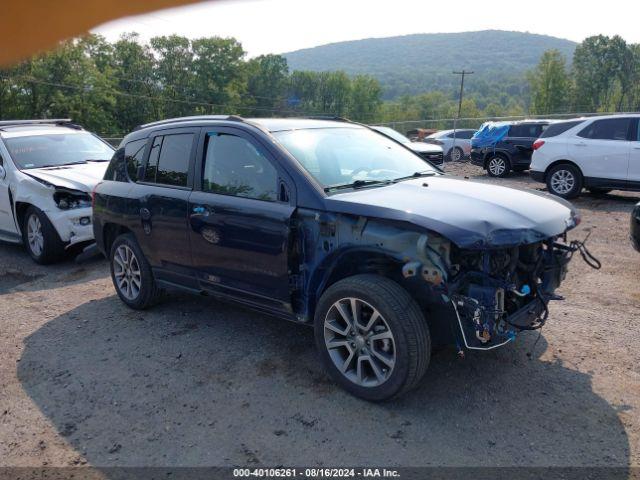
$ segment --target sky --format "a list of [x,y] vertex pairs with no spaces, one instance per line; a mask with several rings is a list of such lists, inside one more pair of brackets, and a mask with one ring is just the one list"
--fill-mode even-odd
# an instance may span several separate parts
[[629,43],[640,43],[640,30],[637,26],[640,12],[640,4],[635,0],[608,0],[602,3],[591,0],[536,0],[532,3],[515,0],[456,0],[449,2],[422,0],[234,0],[218,0],[122,19],[100,26],[92,31],[104,35],[110,40],[116,40],[122,33],[137,31],[145,41],[154,36],[176,34],[194,38],[211,36],[234,37],[240,41],[250,57],[268,53],[281,53],[340,41],[421,33],[461,32],[491,29],[510,30],[550,35],[577,41],[596,34],[620,35]]

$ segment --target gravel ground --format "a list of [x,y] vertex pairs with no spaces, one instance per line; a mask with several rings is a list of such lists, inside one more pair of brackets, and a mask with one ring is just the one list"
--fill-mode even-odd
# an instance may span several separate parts
[[[537,343],[538,332],[522,333],[517,342],[492,352],[476,352],[459,361],[451,348],[438,351],[419,389],[396,401],[374,405],[353,398],[331,383],[320,369],[309,328],[266,317],[202,297],[171,295],[152,311],[134,312],[123,306],[114,293],[104,259],[78,264],[71,261],[50,267],[35,266],[21,248],[0,243],[0,466],[170,466],[257,465],[536,466],[638,466],[640,462],[640,286],[640,255],[631,249],[628,239],[629,212],[640,195],[616,192],[600,197],[585,195],[575,202],[584,219],[571,238],[582,238],[591,230],[590,248],[604,263],[601,271],[590,270],[576,255],[561,291],[567,301],[552,304],[550,318]],[[447,170],[483,181],[539,189],[525,174],[493,181],[471,165],[452,165]]]

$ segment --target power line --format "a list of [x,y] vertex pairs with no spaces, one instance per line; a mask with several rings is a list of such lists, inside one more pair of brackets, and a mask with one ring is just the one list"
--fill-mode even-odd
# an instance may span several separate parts
[[[114,94],[127,97],[168,102],[173,103],[197,106],[205,106],[229,109],[246,110],[287,113],[307,115],[326,115],[328,112],[306,112],[302,111],[278,108],[273,108],[254,106],[248,106],[210,103],[209,102],[175,99],[147,95],[135,94],[120,91],[112,88],[110,92]],[[86,86],[73,85],[61,83],[43,81],[29,76],[19,75],[12,78],[21,78],[28,82],[61,88],[79,90],[86,92]],[[10,81],[10,78],[1,78],[5,81]]]

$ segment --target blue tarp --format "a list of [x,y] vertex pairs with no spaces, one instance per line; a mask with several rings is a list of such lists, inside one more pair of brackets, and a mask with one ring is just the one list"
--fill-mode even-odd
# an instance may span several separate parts
[[510,124],[505,122],[485,122],[473,136],[471,140],[472,148],[481,148],[494,146],[508,134]]

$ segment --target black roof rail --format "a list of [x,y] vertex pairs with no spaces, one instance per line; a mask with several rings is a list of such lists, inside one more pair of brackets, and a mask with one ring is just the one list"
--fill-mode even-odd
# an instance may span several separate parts
[[76,129],[82,129],[81,125],[74,124],[71,119],[32,119],[30,120],[6,120],[0,121],[0,129],[8,127],[13,127],[35,125],[58,125]]
[[198,116],[194,116],[180,117],[162,120],[145,124],[140,125],[135,127],[134,130],[135,131],[154,126],[158,126],[168,124],[195,121],[222,120],[235,121],[244,122],[245,121],[242,117],[235,115],[200,115]]
[[310,116],[305,116],[301,118],[316,120],[323,120],[336,121],[348,123],[356,123],[347,118],[334,115],[312,115]]

